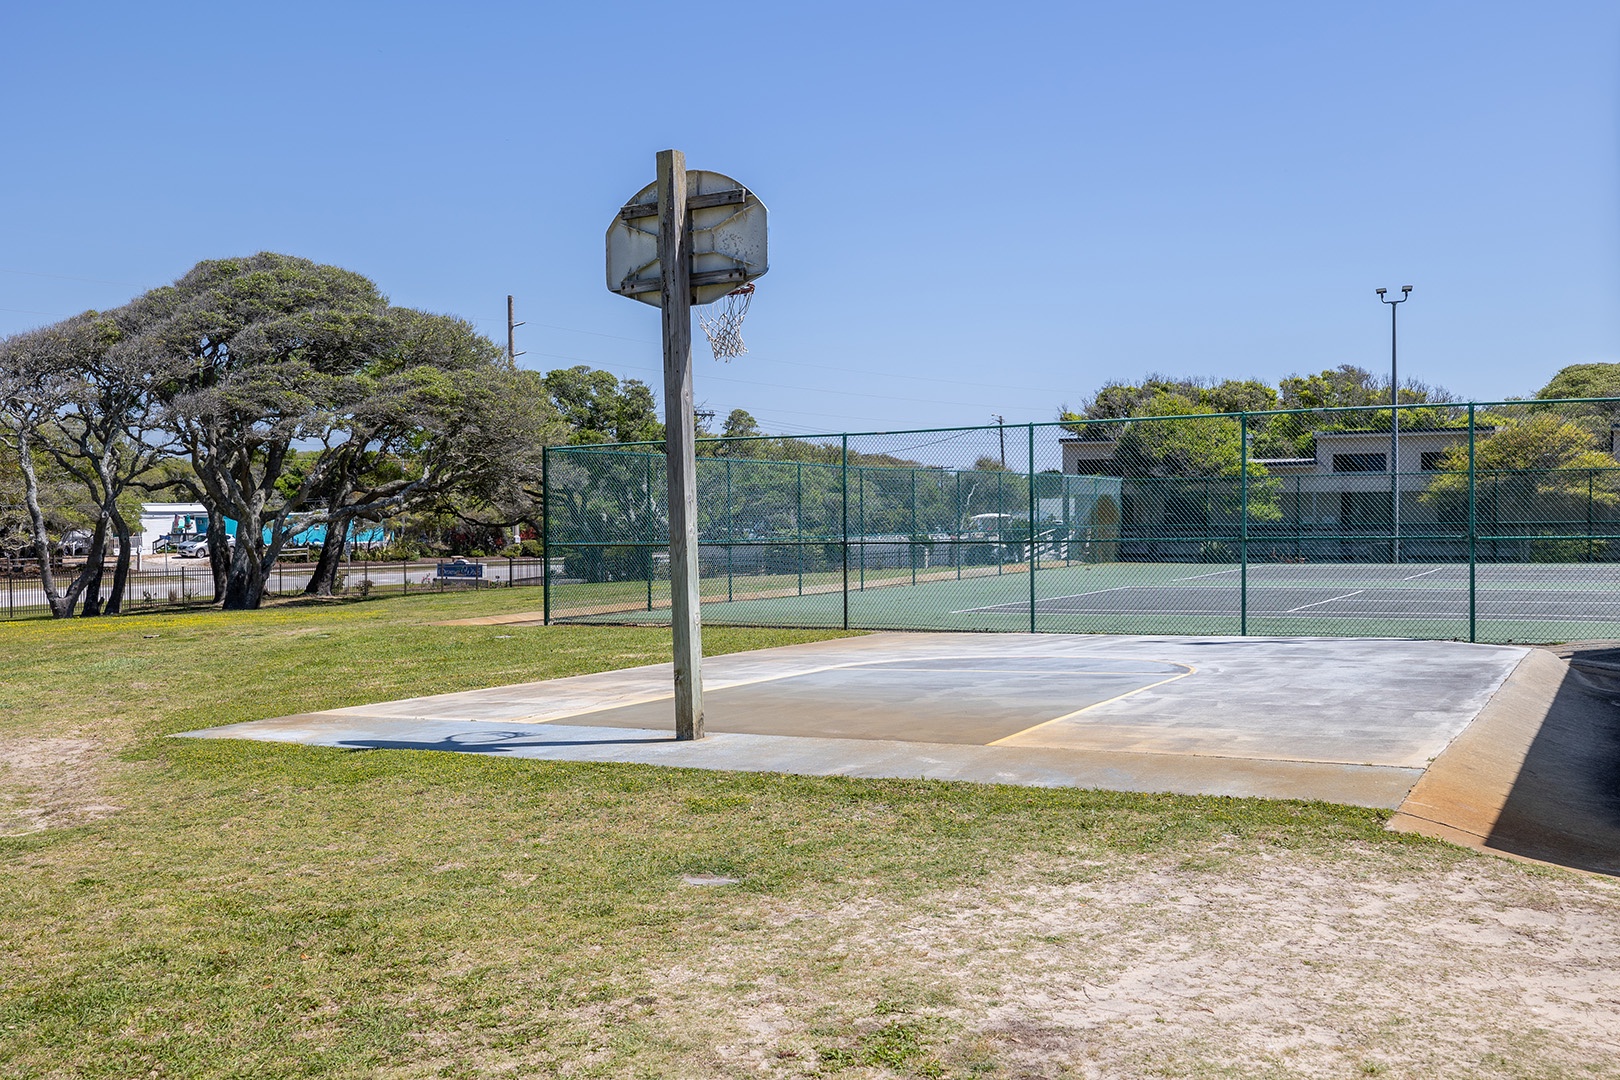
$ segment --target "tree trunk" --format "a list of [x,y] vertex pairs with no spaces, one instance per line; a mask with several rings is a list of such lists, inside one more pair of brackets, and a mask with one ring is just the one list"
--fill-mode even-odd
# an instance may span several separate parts
[[122,601],[126,591],[131,565],[131,531],[127,522],[121,514],[115,513],[113,519],[114,530],[119,544],[119,552],[112,583],[111,594],[103,612],[108,615],[115,615],[121,613]]
[[85,567],[81,573],[89,575],[83,596],[82,618],[99,617],[102,613],[102,603],[100,593],[102,579],[104,574],[105,552],[105,541],[107,529],[107,520],[104,515],[98,521]]
[[237,533],[231,554],[230,570],[224,592],[222,606],[224,610],[256,610],[261,606],[265,582],[266,569],[265,562],[266,555],[262,524],[254,515],[254,520],[239,520]]
[[211,502],[205,502],[207,518],[207,550],[214,588],[213,603],[219,603],[224,599],[227,589],[231,557],[223,512]]
[[[39,487],[32,457],[32,445],[27,433],[19,430],[15,447],[24,481],[25,504],[29,514],[32,543],[40,571],[41,585],[53,617],[57,619],[72,617],[79,597],[89,580],[89,565],[74,577],[65,593],[58,590],[51,561],[51,552],[44,514],[39,502]],[[89,557],[92,562],[98,562],[102,557],[106,518],[104,512],[98,519]]]
[[326,533],[317,563],[310,580],[304,591],[305,595],[330,597],[334,594],[335,581],[347,543],[350,518],[334,515],[328,523]]

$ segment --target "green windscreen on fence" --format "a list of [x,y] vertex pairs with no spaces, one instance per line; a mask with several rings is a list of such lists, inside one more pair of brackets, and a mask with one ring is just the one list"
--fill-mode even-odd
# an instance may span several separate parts
[[[746,625],[1047,632],[1394,636],[1491,641],[1548,641],[1617,636],[1620,625],[1620,467],[1613,453],[1620,400],[1402,405],[1397,436],[1391,407],[1184,416],[909,432],[700,441],[697,476],[700,590],[705,621]],[[545,483],[548,617],[568,621],[657,622],[668,618],[668,535],[663,447],[654,443],[552,447]]]

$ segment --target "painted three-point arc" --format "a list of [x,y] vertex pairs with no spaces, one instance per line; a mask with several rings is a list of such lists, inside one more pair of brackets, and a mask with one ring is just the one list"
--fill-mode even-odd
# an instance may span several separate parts
[[696,522],[694,399],[691,357],[691,306],[719,300],[768,272],[766,208],[751,191],[720,173],[686,170],[683,152],[667,149],[656,154],[656,180],[639,191],[615,215],[606,236],[606,271],[609,290],[661,308],[664,376],[676,734],[678,740],[703,737],[700,619]]

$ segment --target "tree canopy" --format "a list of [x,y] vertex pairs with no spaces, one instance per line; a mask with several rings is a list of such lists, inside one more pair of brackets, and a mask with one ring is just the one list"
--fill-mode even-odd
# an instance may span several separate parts
[[1620,397],[1620,363],[1585,363],[1566,366],[1556,373],[1535,395],[1538,399],[1556,399]]
[[[172,285],[153,290],[115,311],[81,316],[0,342],[0,414],[11,452],[0,480],[20,479],[48,594],[52,591],[41,460],[80,482],[93,508],[94,538],[88,568],[51,602],[57,615],[71,614],[79,590],[93,598],[109,529],[127,559],[129,530],[120,502],[130,490],[171,488],[201,497],[215,526],[228,517],[238,524],[227,567],[223,527],[209,529],[221,602],[228,608],[257,608],[276,556],[294,533],[321,522],[340,549],[349,521],[360,515],[376,519],[428,507],[502,525],[535,517],[542,445],[562,439],[563,429],[540,375],[515,370],[502,351],[461,319],[393,306],[365,276],[273,252],[202,262]],[[123,562],[113,585],[113,607],[122,587]]]
[[[1360,367],[1344,365],[1310,375],[1294,375],[1281,380],[1277,389],[1255,379],[1218,380],[1150,375],[1137,384],[1108,382],[1076,412],[1062,409],[1058,418],[1083,439],[1120,439],[1120,463],[1127,468],[1145,468],[1155,475],[1201,476],[1207,474],[1208,458],[1193,449],[1203,436],[1192,433],[1196,427],[1209,427],[1213,421],[1189,421],[1189,429],[1170,439],[1176,421],[1167,421],[1156,441],[1179,443],[1178,449],[1153,449],[1140,445],[1146,433],[1123,438],[1134,426],[1110,422],[1135,418],[1236,413],[1271,413],[1249,417],[1250,454],[1253,459],[1312,457],[1317,432],[1389,427],[1389,382]],[[1414,380],[1402,382],[1398,396],[1401,405],[1433,405],[1435,408],[1403,409],[1402,424],[1406,428],[1456,426],[1462,422],[1460,411],[1448,406],[1456,399],[1449,391]],[[1278,413],[1282,409],[1310,411]]]

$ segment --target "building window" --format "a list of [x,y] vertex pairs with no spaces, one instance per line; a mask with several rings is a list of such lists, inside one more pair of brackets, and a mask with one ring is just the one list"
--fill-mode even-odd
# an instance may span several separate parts
[[1438,471],[1442,469],[1444,459],[1450,451],[1425,451],[1421,453],[1420,465],[1421,471]]
[[1380,472],[1386,470],[1386,455],[1381,453],[1364,453],[1360,454],[1333,454],[1333,472]]

